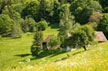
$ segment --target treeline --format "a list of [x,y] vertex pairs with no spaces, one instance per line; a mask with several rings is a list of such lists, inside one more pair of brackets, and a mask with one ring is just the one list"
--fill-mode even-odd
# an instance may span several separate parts
[[[84,24],[88,24],[92,26],[95,30],[99,30],[104,32],[107,37],[108,37],[108,31],[107,27],[108,19],[108,1],[106,0],[0,0],[0,35],[4,36],[21,37],[21,33],[32,32],[36,31],[36,29],[41,30],[45,30],[47,28],[48,24],[59,24],[61,23],[61,19],[63,19],[63,15],[67,7],[69,9],[70,13],[74,18],[74,21],[82,25]],[[71,20],[67,20],[70,21],[71,23]]]

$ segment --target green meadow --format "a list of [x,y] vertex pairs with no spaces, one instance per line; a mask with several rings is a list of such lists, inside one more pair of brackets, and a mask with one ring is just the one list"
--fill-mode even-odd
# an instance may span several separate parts
[[[65,52],[59,51],[47,51],[42,53],[41,56],[42,57],[33,57],[31,54],[30,48],[32,44],[33,40],[33,33],[25,33],[27,34],[23,34],[22,38],[19,38],[15,39],[7,37],[8,38],[2,38],[2,40],[0,40],[0,71],[107,71],[108,69],[108,42],[101,43],[97,44],[87,47],[87,51],[83,51],[85,50],[82,48],[69,52],[63,53]],[[45,31],[44,32],[44,39],[49,35],[53,34],[55,35],[57,34],[59,29],[51,29],[51,27],[50,27]],[[68,55],[69,57],[66,59],[65,59]]]

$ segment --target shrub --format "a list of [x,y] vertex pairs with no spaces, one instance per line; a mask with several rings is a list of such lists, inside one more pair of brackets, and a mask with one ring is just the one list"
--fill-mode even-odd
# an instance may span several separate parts
[[58,45],[59,45],[59,41],[56,36],[53,36],[48,42],[48,46],[50,47],[54,47]]
[[48,23],[44,20],[39,22],[38,22],[36,26],[37,26],[38,30],[44,30],[48,27]]
[[34,38],[34,41],[32,46],[31,47],[31,51],[33,56],[38,56],[40,52],[42,49],[43,36],[42,32],[40,31],[36,31]]

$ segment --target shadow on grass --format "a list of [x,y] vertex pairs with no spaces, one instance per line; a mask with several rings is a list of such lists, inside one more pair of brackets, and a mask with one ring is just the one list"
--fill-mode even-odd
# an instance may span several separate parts
[[33,54],[18,54],[20,55],[16,55],[14,56],[24,57],[32,55]]
[[86,50],[76,52],[72,54],[72,56],[85,52],[90,50],[92,49],[88,49],[85,51]]
[[40,56],[35,56],[32,58],[30,59],[33,60],[40,59],[41,58],[49,56],[47,57],[53,57],[60,54],[65,53],[65,51],[63,50],[44,50],[46,51],[42,51],[39,55]]

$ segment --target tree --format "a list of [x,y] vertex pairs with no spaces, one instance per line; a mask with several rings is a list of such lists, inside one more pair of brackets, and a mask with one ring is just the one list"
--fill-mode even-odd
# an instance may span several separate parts
[[21,24],[23,32],[26,32],[24,33],[28,32],[32,32],[36,31],[36,25],[35,27],[36,23],[34,19],[30,17],[25,17],[27,18],[23,21],[25,22]]
[[51,1],[47,0],[40,0],[39,8],[38,13],[38,17],[37,17],[39,22],[40,21],[42,20],[40,19],[45,19],[47,21],[51,21],[52,16],[51,12],[52,14],[53,6],[53,1],[55,0],[49,0]]
[[[65,43],[65,41],[67,39],[67,35],[71,30],[75,29],[74,26],[75,26],[75,20],[74,20],[74,16],[71,15],[71,12],[70,12],[69,7],[66,7],[64,12],[61,18],[61,20],[60,20],[60,32],[59,31],[58,38],[60,40],[62,47],[65,47],[66,44],[64,44]],[[77,27],[76,28],[77,28]]]
[[103,14],[99,12],[96,12],[92,14],[89,19],[89,22],[94,22],[98,23],[102,17],[103,15]]
[[0,34],[6,36],[7,36],[11,34],[11,29],[13,22],[13,21],[8,15],[0,14]]
[[4,9],[7,4],[7,1],[5,0],[1,0],[0,3],[0,14],[2,14],[2,10]]
[[34,41],[32,46],[31,47],[31,51],[33,56],[38,56],[39,54],[42,49],[43,36],[42,31],[36,31],[34,38]]
[[36,26],[38,29],[39,30],[44,30],[42,31],[46,30],[47,26],[48,28],[48,23],[44,20],[39,22],[38,22]]
[[99,31],[103,31],[103,32],[106,36],[108,39],[108,14],[104,14],[104,15],[100,21],[98,25],[98,29]]
[[92,13],[97,12],[101,12],[102,8],[98,1],[88,0],[74,0],[71,4],[70,9],[72,13],[75,17],[76,22],[79,22],[81,24],[86,24],[87,23],[89,18]]
[[95,36],[95,31],[92,29],[94,28],[92,28],[87,25],[83,26],[76,30],[71,32],[72,36],[68,38],[68,42],[72,42],[67,44],[74,47],[78,46],[79,47],[83,47],[85,51],[86,49],[86,45],[87,45],[94,40]]
[[22,31],[20,26],[18,24],[14,23],[12,26],[12,30],[11,35],[13,38],[19,38],[23,35],[21,35],[21,31]]
[[61,27],[62,31],[63,29],[66,34],[65,35],[68,33],[69,33],[70,30],[72,30],[73,26],[75,23],[74,16],[72,16],[70,11],[68,7],[67,7],[61,18],[60,23],[60,29]]
[[[76,31],[71,33],[72,35],[72,37],[70,37],[68,42],[71,42],[71,45],[74,47],[78,46],[79,47],[84,47],[84,50],[86,50],[85,45],[87,45],[88,41],[89,43],[88,38],[86,34],[83,30],[78,30]],[[70,45],[69,43],[68,45]]]
[[108,7],[108,1],[106,0],[98,0],[102,6],[104,10],[104,12],[107,12],[108,13],[105,8]]
[[37,18],[38,12],[39,2],[36,0],[37,1],[32,1],[28,4],[27,5],[22,11],[22,14],[20,14],[24,17],[22,18],[26,18],[26,16],[30,16],[36,20],[38,20],[38,16]]
[[60,15],[59,17],[60,11],[59,12],[60,3],[57,1],[59,0],[54,0],[54,2],[53,13],[51,23],[55,24],[56,22],[58,24],[60,21]]

